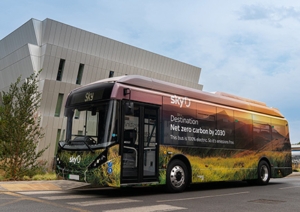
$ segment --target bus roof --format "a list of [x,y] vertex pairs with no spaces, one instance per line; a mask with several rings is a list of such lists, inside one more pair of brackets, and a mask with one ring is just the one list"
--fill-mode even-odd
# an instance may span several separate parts
[[94,83],[105,82],[113,82],[133,86],[161,92],[168,93],[174,95],[182,96],[191,98],[203,101],[217,104],[227,106],[243,109],[284,118],[284,117],[277,108],[268,107],[265,103],[245,98],[222,92],[216,92],[212,93],[199,90],[167,82],[159,80],[138,75],[124,75],[126,76],[115,77],[101,80]]

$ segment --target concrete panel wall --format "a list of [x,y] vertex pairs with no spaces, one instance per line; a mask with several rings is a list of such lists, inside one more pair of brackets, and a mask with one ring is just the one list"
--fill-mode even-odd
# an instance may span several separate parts
[[8,88],[11,83],[16,81],[18,77],[22,76],[21,77],[21,79],[23,79],[29,76],[33,73],[34,68],[33,70],[32,58],[31,58],[28,45],[26,44],[12,53],[1,59],[0,60],[0,90],[4,90]]
[[[42,159],[52,162],[55,152],[57,133],[62,126],[63,118],[63,107],[59,118],[55,116],[56,105],[59,93],[64,94],[63,106],[67,97],[68,93],[75,88],[81,86],[76,84],[77,75],[80,64],[84,64],[83,77],[82,75],[81,85],[85,84],[108,77],[110,71],[114,71],[114,76],[118,76],[128,74],[136,74],[154,78],[198,89],[202,89],[202,85],[198,85],[201,69],[142,49],[138,48],[92,33],[49,19],[42,21],[31,19],[22,26],[0,41],[0,90],[4,90],[21,75],[24,79],[35,71],[42,69],[40,80],[39,88],[42,93],[42,98],[40,112],[42,119],[41,125],[45,133],[45,137],[39,144],[40,149],[49,146]],[[65,64],[61,81],[56,81],[59,65],[61,59],[65,59]]]
[[10,54],[18,49],[22,46],[29,44],[27,43],[31,44],[38,45],[35,27],[34,29],[33,19],[31,19],[20,27],[1,40],[0,41],[0,59]]
[[[102,59],[106,59],[110,67],[102,67],[105,69],[116,69],[112,71],[124,73],[116,68],[122,64],[145,71],[155,72],[152,77],[165,75],[172,76],[177,80],[171,81],[166,78],[167,81],[172,82],[176,82],[182,85],[190,84],[195,88],[201,89],[203,87],[198,85],[201,69],[148,51],[137,48],[111,39],[98,35],[54,21],[50,19],[47,19],[42,23],[47,26],[43,29],[47,35],[43,37],[43,43],[52,44],[52,56],[57,53],[57,46],[62,48],[57,56],[61,56],[62,49],[75,51],[77,53],[76,58],[71,56],[72,60],[76,60],[80,59],[83,63],[87,63],[92,66],[96,66],[90,61],[93,55],[92,61]],[[67,58],[68,58],[68,55],[63,55]],[[117,61],[117,64],[111,61]]]

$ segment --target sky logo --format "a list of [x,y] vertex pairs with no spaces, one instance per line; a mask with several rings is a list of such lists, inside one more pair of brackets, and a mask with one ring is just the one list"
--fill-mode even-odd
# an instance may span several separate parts
[[170,98],[171,100],[171,104],[175,104],[180,106],[181,109],[184,106],[188,108],[188,106],[189,108],[191,104],[191,100],[189,98],[185,97],[181,97],[174,95],[173,94]]

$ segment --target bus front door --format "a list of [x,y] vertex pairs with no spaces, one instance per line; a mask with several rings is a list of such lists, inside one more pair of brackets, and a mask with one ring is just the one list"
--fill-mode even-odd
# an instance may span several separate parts
[[[134,103],[134,107],[132,104],[131,112],[129,114],[124,108],[123,113],[123,121],[124,119],[123,130],[122,163],[121,183],[125,184],[128,183],[132,183],[151,182],[158,181],[158,147],[159,129],[158,124],[159,112],[159,108],[151,106]],[[123,107],[124,105],[126,104],[124,101]]]

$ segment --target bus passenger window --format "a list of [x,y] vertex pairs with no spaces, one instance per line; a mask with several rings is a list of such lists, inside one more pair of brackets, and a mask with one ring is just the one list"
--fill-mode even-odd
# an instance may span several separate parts
[[234,132],[235,140],[235,148],[238,149],[251,149],[253,145],[253,141],[252,118],[252,114],[238,111],[234,111],[234,121],[235,129],[234,127],[235,134]]
[[217,109],[217,126],[215,130],[215,135],[217,139],[218,147],[227,147],[230,145],[234,145],[234,128],[233,115],[233,111],[231,110],[219,107]]
[[268,144],[271,140],[271,132],[270,118],[264,116],[258,115],[253,115],[253,135],[254,149],[260,150],[264,149],[265,150],[272,150],[272,145],[268,145]]
[[134,129],[128,129],[130,130],[125,130],[124,133],[124,143],[125,145],[134,146],[134,145],[136,141],[137,135],[137,131]]

